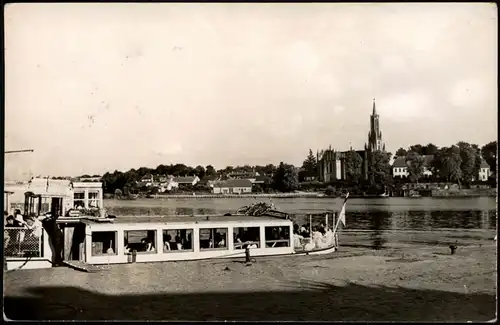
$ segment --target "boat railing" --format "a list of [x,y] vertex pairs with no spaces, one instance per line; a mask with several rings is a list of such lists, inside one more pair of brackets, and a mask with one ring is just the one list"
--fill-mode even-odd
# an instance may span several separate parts
[[43,249],[43,231],[38,232],[26,228],[16,227],[5,227],[4,234],[4,256],[7,258],[41,257],[43,256],[42,247]]

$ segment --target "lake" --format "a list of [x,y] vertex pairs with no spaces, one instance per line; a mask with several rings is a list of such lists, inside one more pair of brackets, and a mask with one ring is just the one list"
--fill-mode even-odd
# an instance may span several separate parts
[[[497,227],[497,210],[496,198],[490,197],[432,198],[433,197],[417,198],[390,197],[392,198],[354,198],[348,200],[346,212],[346,229],[359,230],[430,230],[446,228],[491,230]],[[260,201],[269,202],[269,198],[202,198],[190,199],[148,199],[126,200],[105,200],[104,204],[109,214],[113,214],[119,218],[135,219],[152,215],[165,215],[214,214],[230,212],[234,213],[240,207]],[[272,201],[279,210],[289,213],[319,212],[326,209],[339,212],[344,199],[338,198],[273,198]],[[306,222],[305,218],[296,221],[301,224]]]

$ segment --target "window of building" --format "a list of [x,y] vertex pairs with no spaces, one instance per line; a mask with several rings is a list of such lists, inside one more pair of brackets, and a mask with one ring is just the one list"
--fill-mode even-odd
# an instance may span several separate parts
[[250,246],[252,248],[260,248],[260,227],[240,227],[238,228],[234,228],[233,231],[234,245],[234,249],[246,249],[247,246]]
[[163,253],[172,252],[189,251],[193,251],[193,229],[165,229],[162,234],[163,242]]
[[91,208],[100,208],[99,203],[99,192],[89,192],[88,195],[88,207]]
[[91,254],[92,256],[113,255],[117,255],[117,231],[99,231],[97,232],[92,232],[91,238],[92,242],[92,249]]
[[156,230],[131,230],[129,231],[124,231],[124,238],[125,252],[131,252],[135,250],[139,253],[143,254],[150,253],[157,253],[156,242]]
[[290,236],[289,227],[285,226],[280,226],[278,227],[265,227],[265,239],[266,247],[290,247]]
[[226,249],[228,249],[227,240],[228,228],[201,228],[199,236],[200,244],[200,250]]
[[74,195],[74,203],[73,207],[76,209],[81,208],[85,208],[85,192],[81,191],[83,192],[75,192]]

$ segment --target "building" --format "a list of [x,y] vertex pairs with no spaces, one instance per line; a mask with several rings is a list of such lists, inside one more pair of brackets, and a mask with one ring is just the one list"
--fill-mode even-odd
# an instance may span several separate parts
[[25,192],[32,192],[33,194],[42,196],[42,212],[52,211],[56,211],[61,215],[63,215],[72,208],[99,209],[103,208],[103,191],[101,182],[72,182],[68,180],[59,180],[43,178],[34,178],[28,182],[16,184],[5,184],[5,190],[9,192],[9,206],[6,207],[9,213],[13,213],[14,209],[24,210]]
[[[396,178],[407,178],[409,175],[408,170],[408,166],[406,160],[406,156],[402,156],[404,157],[399,157],[394,160],[392,167],[393,177]],[[478,181],[487,181],[491,173],[490,167],[485,160],[481,158],[481,163],[480,168],[478,174]],[[430,177],[433,175],[431,166],[433,161],[434,157],[433,155],[424,155],[424,166],[423,177]]]
[[102,208],[103,196],[103,190],[101,182],[73,182],[73,208],[98,209]]
[[174,176],[173,181],[178,184],[179,187],[189,185],[193,186],[197,184],[200,180],[198,176],[185,176],[183,177],[175,177]]
[[365,145],[365,151],[373,152],[374,151],[385,151],[385,144],[382,140],[382,133],[380,129],[379,116],[376,110],[375,98],[373,101],[372,115],[370,117],[370,130],[368,134],[368,141]]
[[[336,151],[331,149],[331,148],[317,152],[318,178],[319,182],[328,182],[336,180],[345,180],[346,178],[345,157],[346,151]],[[354,150],[362,159],[362,173],[364,180],[368,179],[368,164],[371,152],[379,150],[381,151],[385,151],[385,144],[382,139],[382,133],[380,129],[380,118],[376,109],[375,99],[373,102],[372,113],[370,117],[370,129],[368,133],[368,141],[365,145],[364,150]]]
[[483,159],[481,159],[481,163],[479,171],[478,180],[483,181],[487,181],[489,177],[492,173],[491,174],[491,169],[487,162]]
[[141,185],[144,186],[153,186],[154,182],[154,178],[152,174],[145,174],[140,180]]
[[224,181],[216,182],[213,186],[213,194],[235,194],[252,193],[252,181],[245,179],[231,179]]
[[324,182],[330,182],[335,180],[339,180],[346,179],[345,162],[344,160],[345,156],[345,152],[337,152],[330,148],[328,149],[317,153],[317,157],[319,173],[319,181]]
[[[408,169],[408,165],[406,160],[406,156],[401,157],[397,157],[394,161],[392,165],[392,172],[394,178],[407,178],[409,175]],[[423,172],[423,177],[428,177],[432,176],[431,164],[434,158],[433,155],[424,155]]]

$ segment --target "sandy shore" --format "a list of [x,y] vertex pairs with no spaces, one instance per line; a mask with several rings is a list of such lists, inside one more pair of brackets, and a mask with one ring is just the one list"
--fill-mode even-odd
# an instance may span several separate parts
[[[327,256],[303,256],[272,258],[258,258],[256,263],[247,267],[239,260],[221,260],[190,262],[115,265],[100,273],[86,273],[64,268],[55,268],[43,270],[21,270],[7,273],[4,277],[5,311],[10,319],[129,320],[250,320],[398,321],[487,321],[495,318],[496,302],[496,243],[490,239],[495,235],[492,231],[447,231],[437,232],[397,232],[383,234],[391,245],[383,249],[372,249],[373,233],[367,232],[343,233],[341,251]],[[457,241],[458,247],[456,254],[451,255],[447,246]]]

